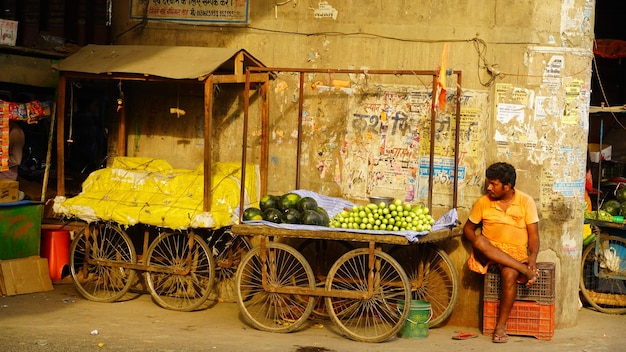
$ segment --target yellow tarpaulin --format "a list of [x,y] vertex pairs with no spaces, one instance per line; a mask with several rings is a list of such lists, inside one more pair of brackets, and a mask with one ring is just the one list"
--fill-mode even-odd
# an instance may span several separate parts
[[[70,217],[76,217],[88,222],[101,221],[112,221],[122,225],[144,224],[173,229],[202,228],[218,228],[236,223],[238,219],[234,214],[239,205],[241,164],[232,162],[214,162],[212,173],[212,200],[210,212],[203,212],[204,178],[202,165],[194,170],[174,169],[163,159],[128,157],[116,157],[109,168],[101,169],[90,174],[83,184],[83,191],[73,198],[55,197],[54,212]],[[258,166],[248,164],[246,170],[246,189],[244,207],[259,206]]]

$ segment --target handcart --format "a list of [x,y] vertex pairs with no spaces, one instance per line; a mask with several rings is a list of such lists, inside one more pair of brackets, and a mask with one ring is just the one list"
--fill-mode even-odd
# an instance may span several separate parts
[[233,236],[228,227],[206,233],[199,229],[184,231],[164,231],[151,227],[144,227],[143,240],[143,257],[138,255],[130,235],[117,224],[110,222],[99,222],[87,225],[75,236],[70,249],[70,271],[78,291],[89,300],[101,302],[113,302],[121,299],[132,288],[139,284],[139,272],[144,273],[145,282],[150,293],[156,303],[164,308],[181,311],[192,311],[202,306],[210,295],[216,280],[224,280],[233,276],[236,266],[249,247],[245,239]]
[[587,302],[598,311],[609,314],[626,314],[626,226],[621,223],[587,219],[596,233],[595,240],[584,249],[582,255],[580,278],[580,291]]
[[[59,73],[58,88],[56,140],[56,164],[57,186],[55,212],[67,218],[79,218],[88,224],[74,236],[70,256],[70,270],[79,292],[90,300],[108,302],[119,300],[138,282],[138,272],[144,273],[146,283],[155,301],[163,307],[185,311],[199,308],[210,294],[216,278],[232,276],[243,251],[248,250],[245,241],[232,236],[228,226],[233,222],[225,221],[219,224],[194,225],[195,215],[205,219],[221,211],[216,205],[217,191],[227,183],[236,183],[237,168],[247,164],[219,162],[212,151],[215,94],[219,85],[242,85],[244,67],[264,66],[261,62],[243,49],[189,47],[90,45],[54,66]],[[117,121],[115,145],[108,146],[119,159],[127,157],[128,147],[129,107],[139,110],[151,91],[146,87],[157,86],[169,89],[189,89],[189,101],[191,111],[203,113],[201,135],[182,136],[184,129],[177,131],[186,142],[195,141],[202,146],[202,156],[196,159],[194,151],[182,164],[200,161],[201,166],[175,179],[172,166],[157,162],[158,167],[147,169],[155,161],[135,162],[134,174],[116,174],[110,179],[123,180],[123,188],[117,189],[108,184],[96,188],[89,199],[76,201],[86,191],[66,201],[74,201],[72,208],[63,205],[66,193],[66,150],[70,145],[74,109],[74,87],[93,86],[107,89],[117,86],[116,110],[112,120]],[[246,197],[236,198],[234,191],[226,190],[219,204],[233,208]],[[163,220],[174,207],[182,210],[181,220],[175,225]],[[267,85],[270,75],[260,73],[247,78],[248,83]],[[154,153],[169,155],[172,147],[179,153],[188,153],[188,148],[177,148],[166,144]],[[146,172],[166,172],[149,181],[143,177]],[[156,133],[153,126],[154,117],[169,114],[156,113],[150,116],[151,133]],[[139,159],[151,159],[136,149],[134,154]],[[140,130],[141,118],[134,116],[133,124]],[[169,122],[160,129],[173,134]],[[139,228],[137,233],[130,234],[129,224]],[[231,168],[217,177],[220,167]],[[65,124],[67,113],[70,117],[69,129]],[[260,93],[265,98],[267,89],[262,89]],[[98,211],[94,210],[94,206],[105,206]],[[230,214],[230,208],[220,212]],[[258,196],[256,189],[249,194]],[[191,56],[194,60],[180,60]],[[112,101],[110,96],[102,101]],[[182,110],[176,106],[177,115]],[[114,200],[111,205],[102,204]],[[247,182],[254,183],[248,176]]]
[[[238,304],[246,320],[257,329],[274,332],[290,332],[301,328],[316,308],[316,298],[323,296],[328,315],[340,332],[352,339],[365,342],[383,342],[398,333],[408,318],[411,299],[429,299],[437,308],[437,321],[441,322],[447,318],[455,305],[458,292],[458,280],[456,272],[445,252],[439,250],[432,242],[460,235],[460,228],[438,230],[423,236],[424,240],[410,246],[407,237],[395,235],[337,231],[321,228],[317,230],[293,230],[262,225],[242,224],[231,227],[233,234],[243,236],[258,236],[260,244],[252,248],[242,259],[235,276],[235,288]],[[367,244],[366,248],[356,248],[342,254],[330,267],[325,278],[315,274],[309,261],[294,247],[277,241],[278,238],[314,239],[325,242],[336,241]],[[400,254],[400,247],[412,255],[397,258],[403,263],[412,262],[412,266],[403,267],[390,253]],[[388,253],[382,250],[382,245],[393,245]],[[430,253],[423,261],[416,255]],[[323,278],[323,287],[318,287],[318,282]]]
[[[203,211],[202,186],[203,172],[196,170],[169,170],[165,161],[156,159],[142,159],[117,157],[111,167],[94,171],[85,182],[82,193],[70,199],[55,198],[55,211],[68,217],[76,217],[88,223],[74,237],[70,250],[70,272],[78,290],[84,297],[93,301],[110,302],[121,300],[130,289],[144,283],[138,272],[142,274],[146,287],[156,303],[165,308],[182,311],[196,310],[202,306],[210,295],[217,277],[222,281],[233,278],[235,270],[243,255],[250,247],[244,238],[235,237],[230,230],[232,218],[228,209],[238,206],[239,198],[229,195],[240,183],[229,176],[241,167],[234,163],[217,163],[212,175],[218,186],[212,192],[222,195],[210,212]],[[163,183],[168,187],[155,187]]]

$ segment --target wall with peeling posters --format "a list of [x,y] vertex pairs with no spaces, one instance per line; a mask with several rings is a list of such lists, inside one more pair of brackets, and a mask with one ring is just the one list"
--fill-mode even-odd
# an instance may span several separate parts
[[[121,0],[115,3],[112,31],[116,44],[177,45],[244,48],[269,67],[361,69],[363,74],[309,74],[305,76],[302,135],[301,188],[363,202],[369,194],[392,196],[423,203],[428,190],[430,128],[435,128],[433,214],[441,214],[452,206],[451,174],[454,162],[455,91],[461,86],[458,211],[463,222],[473,202],[482,194],[485,167],[496,161],[508,161],[517,167],[518,175],[517,187],[533,196],[540,210],[541,260],[557,263],[556,328],[574,325],[576,321],[583,218],[583,192],[585,171],[591,70],[594,2],[590,0],[530,1],[523,2],[470,0],[460,1],[399,0],[380,2],[346,1],[235,1],[232,6],[246,7],[247,16],[240,12],[235,20],[205,19],[192,17],[192,11],[171,11],[177,18],[154,18],[128,15],[139,2],[152,7],[150,13],[169,13],[155,8],[171,6],[212,6],[191,1],[183,5],[159,1]],[[297,74],[280,72],[272,82],[270,90],[270,193],[286,192],[294,187],[299,91]],[[466,242],[458,238],[440,243],[450,254],[461,276],[460,300],[448,324],[479,327],[482,278],[469,272],[465,263],[471,250]],[[239,161],[243,102],[237,90],[222,89],[216,98],[218,106],[214,159],[228,161]],[[462,82],[448,75],[446,105],[438,114],[435,127],[429,124],[433,79],[428,76],[385,76],[368,74],[367,70],[439,70],[446,42],[448,46],[446,69],[462,71]],[[170,145],[173,166],[194,168],[200,163],[195,152],[176,153],[177,145]],[[253,124],[247,137],[250,160],[259,160],[260,127]],[[151,121],[150,132],[153,136],[168,135],[168,122]],[[164,145],[144,145],[134,154],[155,156]],[[193,133],[183,148],[202,148],[201,133]],[[189,119],[201,119],[202,111],[195,112],[187,108]],[[139,128],[129,141],[146,139]],[[150,113],[137,108],[137,115]],[[203,126],[195,121],[190,121],[190,126]],[[252,96],[253,104],[258,104],[258,96]],[[154,111],[162,99],[155,99]]]

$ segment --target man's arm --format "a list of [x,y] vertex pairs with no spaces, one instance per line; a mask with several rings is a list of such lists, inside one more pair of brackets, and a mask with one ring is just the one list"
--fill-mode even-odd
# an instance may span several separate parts
[[539,250],[540,244],[539,236],[538,231],[538,223],[536,222],[527,225],[528,239],[529,261],[528,265],[531,270],[536,271],[536,261]]
[[478,229],[479,225],[473,223],[468,219],[464,225],[463,229],[464,237],[469,240],[473,244],[477,236],[476,233],[477,228]]

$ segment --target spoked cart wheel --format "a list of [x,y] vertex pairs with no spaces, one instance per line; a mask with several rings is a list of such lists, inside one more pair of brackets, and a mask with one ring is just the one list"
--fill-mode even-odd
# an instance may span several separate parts
[[432,243],[417,244],[396,246],[391,249],[390,253],[403,267],[410,281],[411,293],[411,299],[428,301],[431,307],[432,317],[429,323],[429,327],[435,327],[441,324],[451,315],[456,304],[459,289],[458,276],[455,268],[446,252]]
[[[388,254],[375,249],[373,261],[370,261],[370,248],[360,248],[351,251],[339,258],[329,271],[326,284],[326,290],[337,293],[330,297],[326,297],[326,304],[331,319],[349,338],[364,342],[382,342],[397,334],[404,325],[408,316],[411,296],[409,280],[405,272],[398,262]],[[360,293],[362,298],[341,297],[339,293]],[[368,283],[373,289],[373,295],[368,298]]]
[[234,278],[236,270],[242,259],[252,247],[244,236],[234,235],[229,228],[222,228],[212,233],[207,239],[207,243],[212,252],[216,262],[216,280],[220,282],[229,279]]
[[296,330],[304,324],[313,310],[314,296],[308,296],[306,300],[294,293],[281,293],[281,289],[286,290],[307,289],[312,291],[315,287],[315,279],[309,265],[302,255],[290,246],[280,243],[270,242],[265,245],[265,250],[258,246],[251,249],[242,260],[236,273],[235,280],[235,289],[239,307],[247,322],[259,330],[274,332],[291,332]]
[[72,278],[78,291],[86,298],[92,301],[103,302],[113,302],[121,298],[129,289],[133,283],[136,274],[134,270],[124,267],[124,263],[134,265],[138,262],[135,250],[129,236],[116,225],[109,223],[98,223],[89,225],[78,233],[71,244],[70,253],[70,269]]
[[145,263],[148,269],[145,276],[148,287],[153,298],[161,307],[179,311],[191,311],[200,307],[207,299],[211,292],[215,277],[215,262],[211,252],[203,239],[195,233],[169,232],[159,234],[149,247],[145,257]]
[[608,236],[603,234],[599,234],[595,244],[591,244],[583,251],[581,266],[580,289],[582,294],[587,302],[598,311],[610,314],[622,314],[626,313],[626,239],[616,236]]
[[[350,242],[337,240],[305,239],[296,249],[302,254],[311,266],[316,279],[316,285],[320,287],[324,287],[326,280],[326,276],[329,270],[339,257],[355,248]],[[328,318],[329,316],[324,297],[316,296],[313,310],[313,314],[317,317]],[[303,296],[305,299],[309,296]]]

